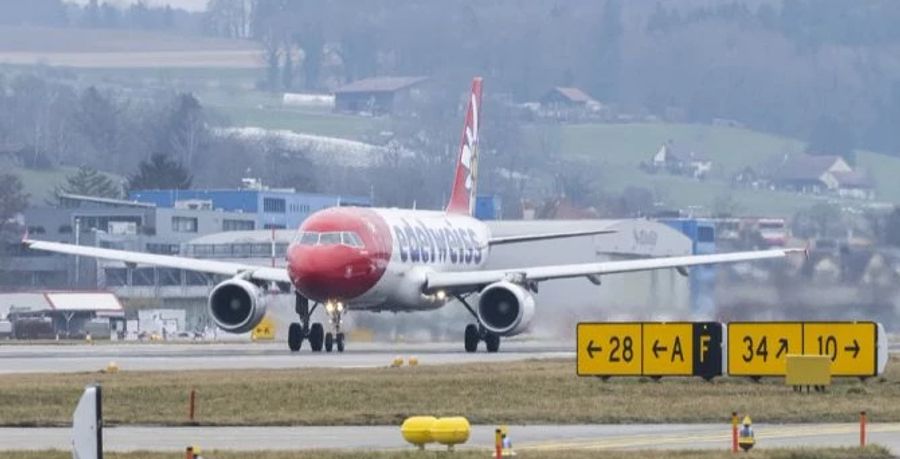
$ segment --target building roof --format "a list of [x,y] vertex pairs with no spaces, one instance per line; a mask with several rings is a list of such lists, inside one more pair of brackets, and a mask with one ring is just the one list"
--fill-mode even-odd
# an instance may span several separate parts
[[770,166],[772,171],[773,178],[784,181],[789,181],[796,180],[800,181],[811,180],[818,180],[824,174],[830,170],[838,161],[842,161],[841,156],[818,156],[802,154],[788,156],[783,158],[780,164],[775,163]]
[[582,103],[584,104],[595,101],[592,97],[580,89],[573,87],[553,87],[550,91],[558,94],[569,101],[575,103]]
[[362,93],[375,92],[394,92],[414,86],[427,80],[429,77],[374,77],[355,81],[338,88],[333,92],[336,94]]
[[142,202],[118,199],[79,195],[66,193],[58,193],[57,197],[61,199],[80,202],[84,202],[123,207],[121,206],[130,207],[151,208],[156,206],[153,204]]
[[844,172],[834,172],[832,173],[837,180],[841,188],[856,188],[865,189],[874,188],[874,184],[868,174],[864,171],[856,170],[858,171]]
[[50,291],[48,292],[28,292],[0,294],[0,317],[6,317],[13,307],[20,312],[36,313],[53,312],[93,312],[105,316],[120,316],[125,314],[122,305],[114,294],[107,292]]

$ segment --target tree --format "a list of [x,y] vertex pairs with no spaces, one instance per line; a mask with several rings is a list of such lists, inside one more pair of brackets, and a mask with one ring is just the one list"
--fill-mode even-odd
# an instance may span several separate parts
[[204,147],[207,141],[207,131],[205,115],[199,101],[192,94],[184,93],[177,96],[176,100],[164,124],[160,139],[164,139],[163,143],[158,145],[157,149],[161,151],[172,151],[181,162],[189,167],[193,165],[198,152]]
[[85,166],[81,166],[75,173],[67,176],[65,185],[56,186],[56,195],[61,193],[117,199],[122,196],[121,187],[114,182],[110,177],[92,168]]
[[794,235],[804,238],[838,238],[843,236],[846,232],[846,226],[840,208],[835,205],[824,203],[817,203],[810,208],[797,212],[793,219],[793,226],[792,231]]
[[28,194],[24,192],[24,187],[20,178],[14,174],[6,173],[0,175],[0,229],[6,229],[9,225],[11,220],[28,206]]
[[895,207],[894,211],[887,217],[884,234],[886,243],[896,247],[900,247],[900,207]]
[[172,159],[168,155],[161,153],[155,153],[151,158],[140,163],[137,173],[128,178],[128,191],[147,189],[186,189],[190,188],[193,178],[187,169],[180,163]]

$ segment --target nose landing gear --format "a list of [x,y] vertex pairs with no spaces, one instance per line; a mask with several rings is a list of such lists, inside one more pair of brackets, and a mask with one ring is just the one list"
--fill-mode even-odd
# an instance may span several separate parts
[[342,324],[342,318],[345,308],[343,304],[339,302],[337,303],[330,303],[326,304],[325,308],[329,318],[329,324],[334,333],[330,332],[325,334],[325,348],[326,352],[332,352],[335,346],[338,352],[344,352],[345,336],[341,330]]

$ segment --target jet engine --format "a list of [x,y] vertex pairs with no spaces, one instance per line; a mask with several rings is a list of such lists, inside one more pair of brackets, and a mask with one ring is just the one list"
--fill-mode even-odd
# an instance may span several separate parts
[[477,312],[479,320],[487,330],[501,336],[511,336],[519,334],[527,329],[534,315],[535,304],[533,296],[521,286],[507,281],[502,281],[487,286],[481,293],[477,308]]
[[256,285],[246,280],[238,278],[234,278],[222,282],[213,289],[209,297],[209,313],[219,328],[231,333],[242,333],[249,332],[261,322],[266,312],[266,298],[264,292]]

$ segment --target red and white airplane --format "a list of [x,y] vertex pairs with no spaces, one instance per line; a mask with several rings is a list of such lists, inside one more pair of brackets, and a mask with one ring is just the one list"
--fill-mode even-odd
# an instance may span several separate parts
[[[343,351],[342,315],[347,310],[408,311],[437,309],[454,299],[461,301],[475,321],[465,327],[465,350],[472,353],[483,340],[489,353],[499,350],[501,336],[512,336],[527,330],[534,314],[537,283],[550,280],[579,277],[593,279],[608,274],[693,266],[779,258],[797,250],[789,249],[529,267],[498,270],[482,270],[494,245],[601,234],[609,231],[589,231],[493,237],[485,224],[472,217],[476,194],[482,79],[473,80],[451,195],[445,211],[404,210],[393,208],[335,207],[316,212],[304,221],[286,254],[287,269],[99,248],[26,239],[22,242],[32,249],[121,261],[130,264],[152,265],[231,276],[212,290],[208,301],[210,315],[217,325],[227,332],[242,333],[252,330],[265,315],[269,285],[293,286],[299,322],[290,324],[288,342],[290,350],[297,351],[306,339],[314,351]],[[311,313],[322,304],[328,317],[330,330],[326,333],[321,323],[310,323]],[[477,302],[470,304],[466,298],[477,293]]]

